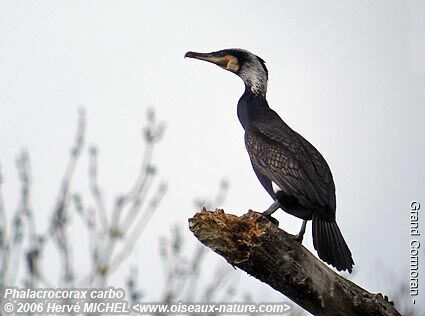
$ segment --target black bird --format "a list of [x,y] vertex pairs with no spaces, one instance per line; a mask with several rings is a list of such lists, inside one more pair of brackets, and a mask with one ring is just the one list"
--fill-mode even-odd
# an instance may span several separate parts
[[320,258],[340,271],[347,270],[351,273],[354,264],[351,253],[336,223],[336,208],[335,187],[332,175],[327,163],[317,149],[299,134],[290,128],[268,104],[266,97],[268,73],[264,60],[248,51],[241,49],[227,49],[209,53],[186,52],[185,57],[198,59],[213,63],[239,76],[245,84],[245,91],[238,103],[237,108],[238,117],[245,131],[245,144],[255,173],[262,185],[275,202],[262,214],[269,216],[279,208],[290,214],[303,219],[301,230],[295,237],[298,241],[302,241],[306,226],[307,220],[312,220],[313,244]]

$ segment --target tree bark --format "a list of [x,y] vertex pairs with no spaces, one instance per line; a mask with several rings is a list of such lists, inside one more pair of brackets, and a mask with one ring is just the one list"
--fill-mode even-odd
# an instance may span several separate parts
[[293,236],[280,229],[260,213],[250,211],[240,217],[230,214],[226,214],[223,210],[209,211],[204,209],[189,220],[189,228],[202,243],[225,258],[230,264],[239,268],[258,279],[266,283],[306,310],[315,315],[343,316],[360,315],[401,315],[389,301],[380,294],[372,294],[334,272],[298,242],[294,240]]

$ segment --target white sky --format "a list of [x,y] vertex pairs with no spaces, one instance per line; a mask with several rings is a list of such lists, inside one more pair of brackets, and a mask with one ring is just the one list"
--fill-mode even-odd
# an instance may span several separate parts
[[[28,148],[31,155],[34,182],[32,199],[35,210],[48,216],[74,135],[78,106],[83,105],[87,110],[88,122],[87,137],[90,144],[97,144],[100,149],[100,176],[110,203],[115,193],[125,191],[132,183],[142,150],[140,136],[147,107],[153,106],[167,127],[164,139],[157,148],[156,159],[161,177],[169,183],[169,192],[144,234],[135,254],[129,261],[146,271],[140,275],[146,287],[157,291],[157,236],[168,235],[173,222],[185,225],[187,218],[194,214],[193,197],[213,195],[222,176],[230,180],[231,186],[224,208],[239,215],[250,209],[265,210],[271,202],[253,173],[243,143],[243,131],[236,117],[236,104],[244,89],[240,79],[209,64],[182,58],[190,50],[207,52],[230,47],[246,48],[265,59],[270,72],[268,101],[287,123],[313,143],[329,162],[336,182],[338,223],[352,251],[357,270],[353,280],[370,291],[390,292],[394,282],[389,277],[408,283],[409,205],[414,198],[425,203],[424,125],[425,105],[425,3],[421,1],[382,1],[203,1],[0,1],[0,130],[0,161],[5,180],[3,191],[8,209],[15,209],[19,190],[14,159],[22,147]],[[278,216],[282,226],[290,232],[297,232],[301,222],[281,212]],[[86,159],[80,166],[74,187],[81,191],[86,189]],[[308,228],[304,244],[312,249],[311,232]],[[256,280],[242,281],[254,288]],[[190,244],[193,238],[188,232],[186,238]]]

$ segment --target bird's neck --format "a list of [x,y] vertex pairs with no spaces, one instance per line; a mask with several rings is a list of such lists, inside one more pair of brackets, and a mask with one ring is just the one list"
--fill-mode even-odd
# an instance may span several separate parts
[[264,98],[266,97],[267,87],[267,83],[253,82],[254,83],[248,82],[250,83],[245,82],[245,91],[246,91],[254,95],[260,96]]
[[266,100],[262,95],[255,94],[251,90],[247,88],[238,103],[237,112],[238,118],[244,129],[246,129],[255,124],[256,119],[262,117],[264,113],[270,110],[270,109]]
[[246,70],[240,70],[242,71],[238,74],[244,82],[245,86],[245,93],[250,93],[254,95],[261,96],[264,98],[266,97],[267,87],[268,80],[267,75],[264,71],[253,71],[250,69]]

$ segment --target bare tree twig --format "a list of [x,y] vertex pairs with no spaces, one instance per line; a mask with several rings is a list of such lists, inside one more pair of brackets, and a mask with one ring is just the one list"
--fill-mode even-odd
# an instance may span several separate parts
[[[157,123],[153,109],[149,109],[147,113],[148,124],[143,133],[145,144],[145,148],[142,160],[141,168],[134,184],[127,193],[117,198],[112,219],[112,224],[118,226],[120,222],[120,216],[123,209],[128,203],[134,203],[138,204],[138,198],[140,201],[141,194],[145,189],[149,182],[151,176],[155,173],[155,169],[152,166],[152,159],[154,144],[158,142],[161,138],[164,130],[164,123]],[[134,219],[134,212],[137,212],[137,205],[126,217],[130,219],[125,219],[123,227],[125,229],[133,216]]]
[[1,260],[0,275],[0,288],[4,287],[6,283],[6,278],[8,269],[8,265],[10,253],[10,245],[8,227],[8,223],[7,216],[4,204],[3,194],[2,190],[3,184],[3,175],[0,167],[0,249],[2,250],[0,253]]
[[193,254],[192,258],[190,262],[189,274],[187,278],[186,287],[183,287],[184,290],[186,290],[186,298],[192,298],[196,292],[197,284],[197,282],[199,278],[201,265],[204,260],[206,253],[207,248],[206,247],[202,245],[198,245],[195,250]]
[[222,269],[218,269],[214,275],[214,279],[212,281],[206,288],[203,295],[203,300],[207,302],[213,301],[212,300],[214,296],[214,295],[218,289],[221,289],[222,285],[227,281],[229,273],[229,270]]
[[142,297],[142,292],[137,288],[138,278],[138,270],[135,266],[130,269],[130,274],[126,282],[127,287],[127,291],[129,294],[129,299],[132,305],[140,301]]
[[82,221],[85,225],[88,233],[89,247],[89,252],[91,257],[92,263],[91,267],[97,267],[98,263],[99,241],[97,229],[96,213],[95,210],[86,208],[83,204],[81,194],[73,194],[73,203],[77,213],[80,215]]
[[140,189],[136,197],[131,201],[131,205],[126,217],[120,227],[122,232],[129,230],[132,224],[134,223],[135,219],[139,213],[149,189],[152,182],[153,178],[155,172],[153,167],[147,166],[147,170],[144,176],[144,180],[140,187]]
[[23,150],[16,163],[21,183],[21,193],[20,212],[25,215],[27,222],[26,226],[28,230],[27,234],[29,243],[29,249],[25,251],[26,261],[26,265],[28,272],[26,282],[28,287],[34,287],[36,280],[40,279],[40,274],[39,263],[41,248],[41,239],[36,234],[36,228],[32,209],[30,205],[31,172],[31,168],[29,155],[27,151]]
[[[21,194],[18,207],[14,215],[11,234],[11,239],[9,242],[9,249],[10,249],[8,261],[6,268],[7,272],[5,283],[7,284],[14,283],[19,269],[20,263],[19,257],[22,250],[24,237],[25,237],[24,226],[24,219],[27,214],[27,211],[29,207],[29,186],[28,165],[28,155],[26,151],[22,151],[16,160],[16,164],[21,185]],[[9,271],[8,267],[11,268]]]
[[166,183],[161,183],[158,188],[156,194],[152,198],[148,205],[146,210],[145,210],[129,236],[124,247],[116,257],[112,260],[110,270],[111,273],[117,269],[117,268],[125,259],[131,252],[149,220],[152,215],[157,208],[159,204],[166,192],[167,188]]
[[90,190],[92,194],[100,219],[102,224],[103,232],[107,233],[109,225],[107,217],[105,204],[101,192],[98,180],[98,149],[94,146],[90,148],[89,155],[89,178]]
[[1,163],[0,166],[0,247],[2,246],[4,241],[3,236],[6,232],[7,228],[7,224],[6,226],[7,221],[4,204],[3,193],[2,189],[3,187],[3,176],[1,167]]
[[[166,183],[161,183],[155,192],[151,192],[156,169],[151,165],[154,146],[162,137],[164,125],[156,121],[153,110],[148,111],[148,125],[143,131],[145,146],[140,169],[134,184],[126,194],[121,195],[111,213],[109,213],[99,184],[97,150],[93,147],[89,153],[89,195],[92,205],[84,206],[82,194],[72,192],[72,185],[75,173],[85,142],[85,114],[83,108],[79,112],[77,131],[55,201],[49,226],[43,235],[37,235],[34,214],[30,206],[31,172],[28,153],[24,151],[19,155],[16,162],[21,188],[19,204],[9,225],[3,202],[1,172],[0,176],[0,287],[17,284],[14,279],[19,276],[25,286],[37,286],[34,282],[47,286],[72,287],[76,285],[92,286],[95,281],[100,280],[100,286],[105,285],[110,274],[117,269],[133,249],[144,228],[166,192]],[[70,205],[76,211],[88,233],[89,243],[88,243],[92,269],[87,276],[76,280],[71,253],[76,240],[67,234],[71,223]],[[42,255],[49,240],[54,241],[61,262],[59,282],[50,283],[43,275]],[[25,262],[26,270],[19,267],[19,262]],[[117,243],[120,238],[123,243]]]
[[78,119],[78,127],[74,145],[71,150],[70,158],[64,174],[55,206],[50,229],[54,236],[60,251],[62,253],[63,275],[62,280],[65,285],[72,284],[74,277],[70,254],[70,244],[67,237],[66,226],[68,218],[67,207],[68,209],[68,201],[71,181],[78,161],[80,157],[84,143],[85,127],[85,114],[84,109],[80,109]]
[[[152,184],[152,180],[155,170],[152,166],[153,147],[161,139],[164,128],[164,124],[156,122],[155,116],[153,110],[149,110],[147,115],[148,119],[148,125],[144,130],[145,149],[142,159],[142,166],[134,184],[126,194],[119,196],[116,200],[112,216],[111,224],[105,245],[104,245],[97,273],[101,277],[100,281],[104,284],[106,280],[107,273],[115,270],[128,255],[133,248],[142,231],[144,226],[156,208],[165,190],[165,184],[161,184],[156,195],[150,202],[145,211],[141,213],[141,209],[145,202],[148,191]],[[127,239],[123,248],[117,256],[114,256],[117,239],[123,237],[123,234],[129,230],[133,223],[138,223],[132,231]],[[121,224],[121,217],[126,216]]]
[[31,168],[29,155],[27,151],[23,150],[20,155],[17,159],[16,163],[20,181],[21,183],[21,198],[19,207],[21,212],[25,215],[28,221],[28,230],[30,240],[35,240],[36,231],[33,216],[32,210],[30,206],[30,199],[31,177]]
[[[183,255],[182,251],[183,245],[183,239],[177,225],[172,230],[172,235],[170,239],[164,238],[160,239],[160,245],[159,249],[162,265],[166,276],[165,285],[163,292],[161,301],[165,303],[178,300],[193,301],[197,300],[206,301],[206,296],[199,295],[198,284],[200,277],[201,267],[207,253],[207,248],[202,245],[198,245],[193,252],[193,255],[189,258]],[[219,186],[217,194],[211,199],[195,199],[195,205],[201,204],[210,206],[215,205],[221,205],[225,200],[229,185],[228,180],[222,179]],[[219,292],[223,292],[224,287],[218,288],[219,284],[215,281],[221,276],[223,272],[228,270],[221,267],[213,273],[212,282],[201,286],[204,288],[209,288],[210,297]],[[227,278],[228,281],[233,278]]]

